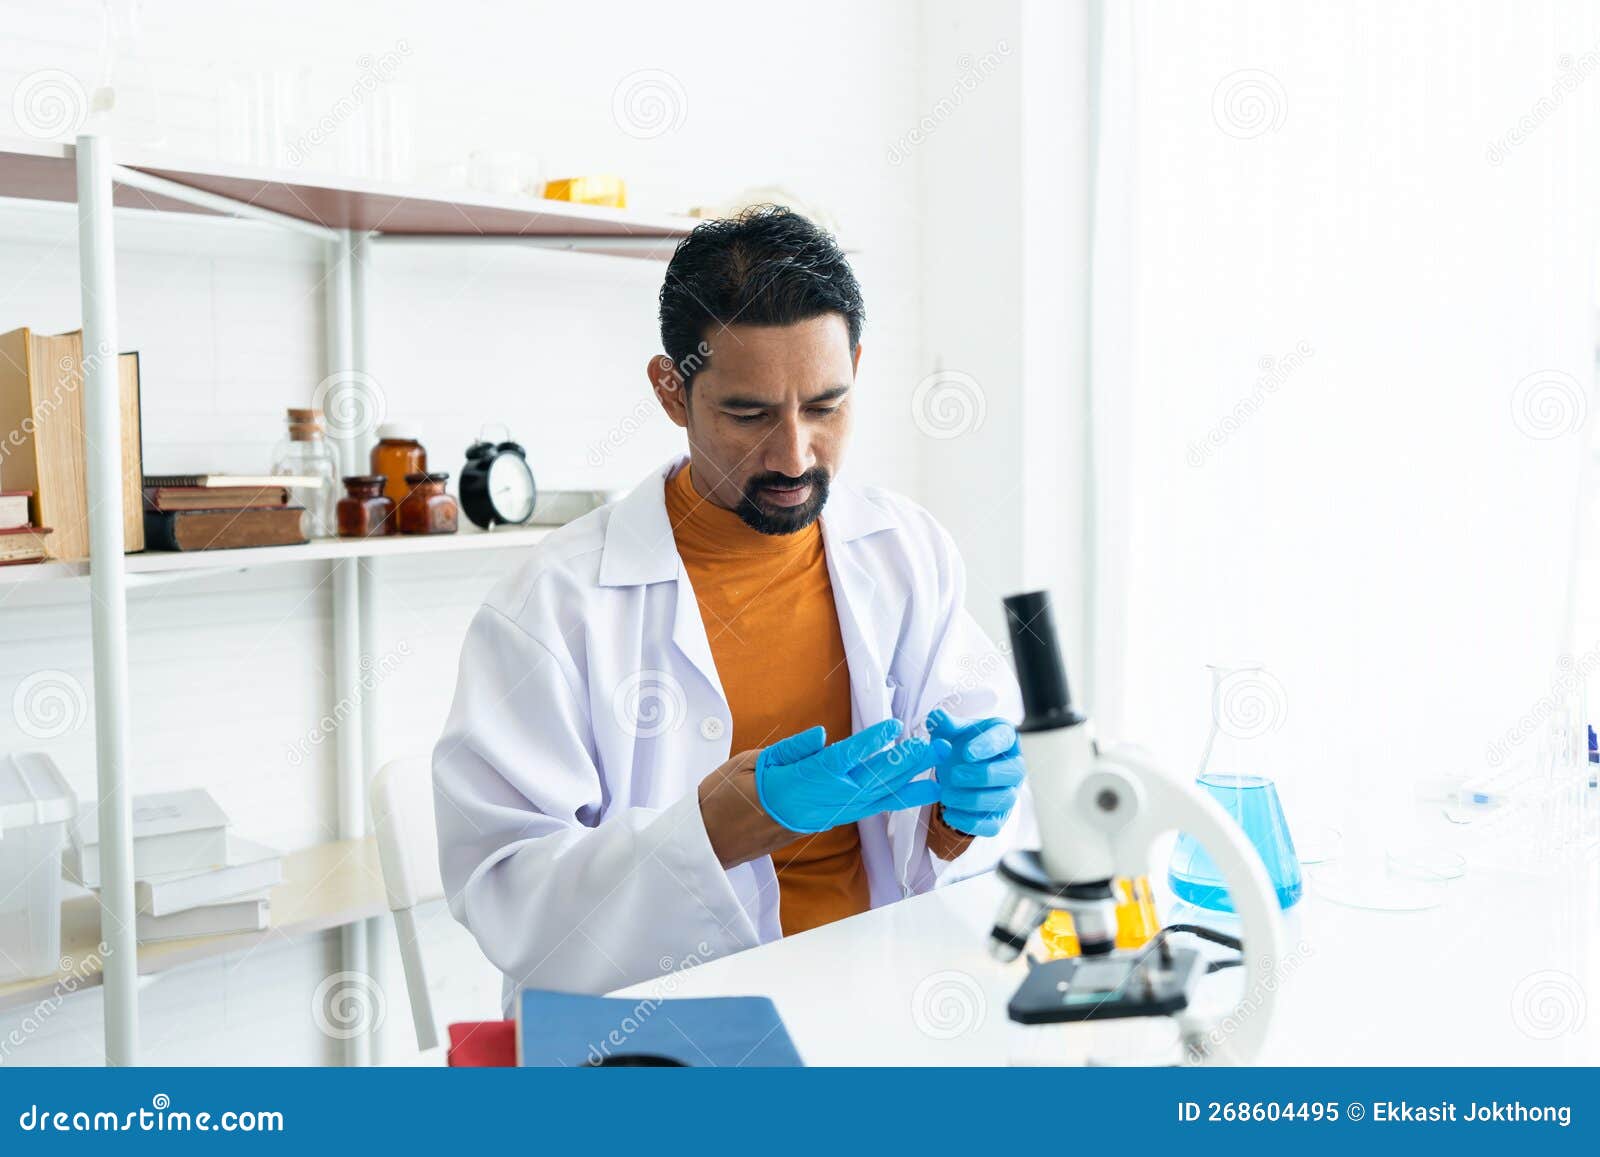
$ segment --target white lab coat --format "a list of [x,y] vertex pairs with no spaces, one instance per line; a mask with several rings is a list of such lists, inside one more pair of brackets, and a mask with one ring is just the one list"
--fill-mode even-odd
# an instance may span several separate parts
[[[629,495],[550,534],[515,575],[497,586],[469,625],[453,705],[433,757],[441,871],[452,911],[506,977],[506,1000],[518,985],[601,993],[781,937],[779,891],[770,856],[724,870],[711,849],[698,804],[697,785],[730,756],[731,718],[691,584],[677,551],[665,507],[664,485],[682,459],[662,466]],[[854,728],[895,716],[910,733],[940,704],[956,715],[1021,718],[1020,697],[1009,662],[966,611],[964,566],[949,536],[926,511],[898,495],[835,481],[822,516],[824,545],[850,674]],[[1031,807],[1024,797],[1000,836],[977,840],[954,862],[941,862],[926,850],[927,808],[874,816],[858,824],[874,908],[987,869],[1010,843],[1034,830]]]

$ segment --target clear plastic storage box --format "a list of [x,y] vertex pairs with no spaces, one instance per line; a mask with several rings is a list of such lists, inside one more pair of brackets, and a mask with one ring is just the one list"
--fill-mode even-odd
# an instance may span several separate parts
[[76,809],[76,797],[49,756],[41,753],[0,754],[0,983],[54,974],[59,969],[62,886],[61,856]]

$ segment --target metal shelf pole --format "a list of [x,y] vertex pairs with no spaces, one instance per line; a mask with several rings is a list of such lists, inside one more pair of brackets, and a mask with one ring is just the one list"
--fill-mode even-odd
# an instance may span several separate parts
[[104,946],[104,1025],[107,1065],[134,1066],[138,1056],[137,951],[133,872],[130,788],[128,780],[128,711],[126,581],[124,566],[121,430],[113,218],[113,167],[109,143],[99,136],[79,136],[75,152],[83,329],[83,376],[90,553],[90,585],[98,791],[98,828],[102,852],[101,925]]
[[[360,680],[359,599],[358,560],[346,559],[333,562],[334,718],[342,720],[336,731],[337,807],[340,839],[358,838],[365,832],[365,795],[363,779],[362,730],[358,719],[349,718],[350,710],[362,701]],[[343,230],[338,242],[329,246],[329,275],[326,281],[329,374],[348,376],[355,370],[352,304],[352,234]],[[364,977],[370,976],[366,933],[362,923],[340,928],[341,970]],[[343,1039],[343,1060],[347,1066],[365,1066],[371,1062],[370,1035],[363,1032]],[[341,440],[340,459],[345,471],[350,473],[355,458],[350,439]]]
[[[380,759],[378,712],[376,633],[377,595],[373,559],[352,560],[357,573],[357,642],[362,669],[368,672],[372,684],[364,689],[359,711],[361,734],[361,803],[364,821],[369,815],[370,794],[368,789]],[[368,352],[369,264],[372,258],[371,235],[361,230],[349,234],[348,247],[351,282],[350,320],[352,368],[356,371],[350,387],[361,394],[351,412],[367,416],[377,415],[382,408],[370,375]],[[373,985],[381,991],[385,986],[384,918],[365,920],[366,960]],[[373,430],[362,429],[363,423],[352,428],[348,439],[346,465],[350,474],[368,473]],[[369,1063],[382,1064],[385,1039],[383,1022],[372,1025]]]

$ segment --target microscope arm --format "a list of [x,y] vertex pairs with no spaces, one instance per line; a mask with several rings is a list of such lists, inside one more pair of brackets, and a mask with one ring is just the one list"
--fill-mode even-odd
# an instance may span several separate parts
[[1236,822],[1212,799],[1186,780],[1178,779],[1135,750],[1115,747],[1101,752],[1079,798],[1086,800],[1113,780],[1126,780],[1135,804],[1133,817],[1109,834],[1119,873],[1131,878],[1148,873],[1150,849],[1159,837],[1172,830],[1186,831],[1201,844],[1220,870],[1240,920],[1245,968],[1245,993],[1236,1008],[1210,1037],[1199,1042],[1204,1048],[1194,1059],[1216,1063],[1248,1063],[1259,1054],[1268,1032],[1286,944],[1284,925],[1274,889],[1261,860]]

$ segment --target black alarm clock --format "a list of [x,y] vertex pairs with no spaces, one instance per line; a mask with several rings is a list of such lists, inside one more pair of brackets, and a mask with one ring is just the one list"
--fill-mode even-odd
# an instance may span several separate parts
[[533,513],[537,492],[535,481],[522,446],[509,440],[498,444],[481,441],[473,444],[466,452],[466,463],[459,476],[459,492],[462,510],[474,525],[486,529],[496,524],[525,524]]

